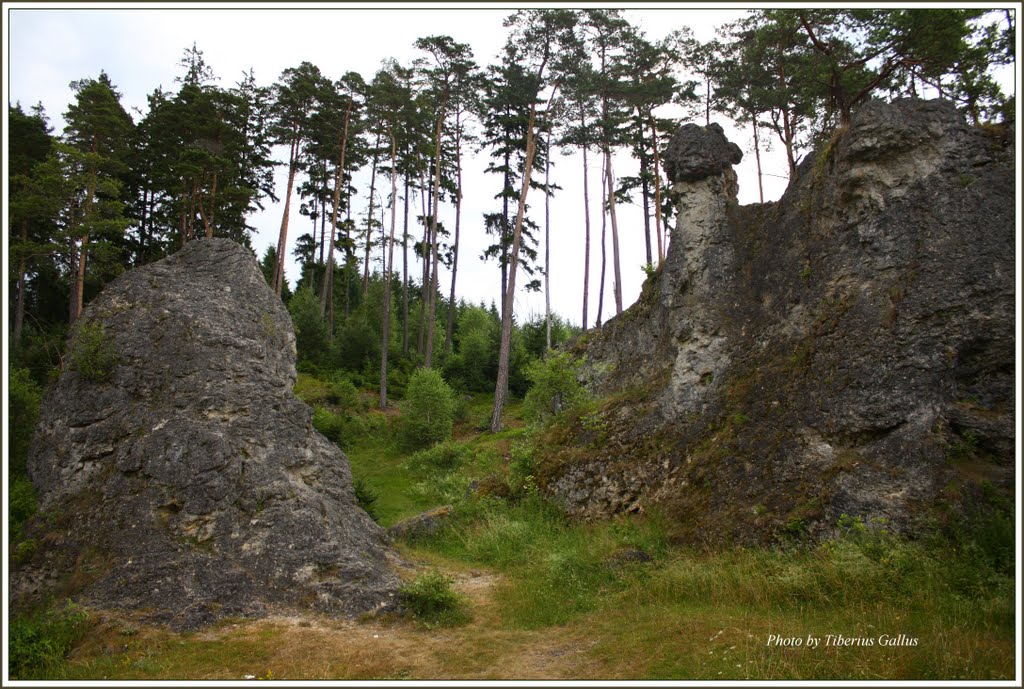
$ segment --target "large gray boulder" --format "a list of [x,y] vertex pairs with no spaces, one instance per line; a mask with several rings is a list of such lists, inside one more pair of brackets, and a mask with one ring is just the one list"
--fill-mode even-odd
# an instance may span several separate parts
[[342,616],[390,607],[397,581],[388,566],[387,535],[356,504],[347,457],[311,427],[311,410],[292,394],[295,379],[295,337],[288,312],[266,284],[252,253],[227,239],[193,241],[168,259],[127,272],[112,283],[84,310],[79,329],[103,329],[104,348],[118,361],[105,381],[70,366],[46,395],[28,469],[39,496],[40,512],[33,527],[45,547],[21,570],[28,588],[39,588],[39,581],[79,582],[78,598],[97,606],[137,609],[156,620],[188,628],[219,617],[262,615],[274,606],[309,607]]
[[1014,151],[996,131],[969,127],[950,103],[909,99],[870,103],[856,112],[847,130],[807,157],[782,200],[740,208],[726,156],[707,155],[719,132],[686,126],[665,153],[678,211],[666,262],[645,288],[639,303],[575,345],[589,361],[588,382],[599,393],[613,396],[600,418],[602,443],[596,444],[581,430],[569,451],[551,451],[540,467],[541,485],[574,515],[592,517],[659,506],[676,517],[686,539],[716,542],[769,540],[784,534],[829,535],[842,514],[885,521],[904,532],[961,513],[993,489],[1011,494],[1014,482],[1015,352]]

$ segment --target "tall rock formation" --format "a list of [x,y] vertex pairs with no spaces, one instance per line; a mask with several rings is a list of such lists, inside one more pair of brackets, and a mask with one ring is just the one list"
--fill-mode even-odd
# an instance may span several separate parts
[[587,382],[599,393],[610,396],[599,414],[583,419],[567,432],[569,446],[542,457],[542,486],[574,515],[588,517],[660,506],[678,519],[687,541],[768,541],[782,534],[826,535],[842,514],[886,521],[905,531],[943,511],[953,513],[985,486],[1012,489],[1014,456],[1014,211],[1014,155],[1003,136],[966,125],[950,103],[909,99],[863,106],[848,126],[800,166],[799,175],[779,202],[739,208],[731,166],[740,156],[716,127],[682,127],[664,154],[679,212],[666,263],[645,286],[639,303],[575,346],[587,359]]
[[70,348],[70,366],[46,395],[28,469],[39,496],[40,510],[33,527],[44,548],[14,576],[15,594],[40,586],[39,580],[60,584],[94,606],[137,609],[153,619],[188,628],[219,617],[262,615],[274,606],[310,607],[334,614],[353,614],[391,606],[397,581],[387,563],[387,535],[357,506],[346,455],[312,428],[310,408],[295,398],[295,338],[289,314],[267,285],[251,252],[228,240],[209,239],[192,242],[168,259],[128,272],[109,285],[86,309]]

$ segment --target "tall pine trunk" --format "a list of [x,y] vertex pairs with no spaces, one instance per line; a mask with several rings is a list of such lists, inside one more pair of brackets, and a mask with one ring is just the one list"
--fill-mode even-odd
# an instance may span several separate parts
[[341,195],[341,184],[343,180],[347,143],[348,127],[351,108],[351,100],[346,110],[341,141],[339,162],[336,172],[334,183],[331,223],[332,232],[330,237],[325,270],[325,277],[321,292],[320,301],[321,318],[324,317],[327,301],[328,292],[333,290],[333,273],[335,238],[337,231],[337,218]]
[[[99,171],[93,166],[86,191],[85,200],[81,222],[84,228],[81,237],[81,244],[79,252],[76,297],[76,304],[74,314],[74,321],[80,316],[83,308],[85,274],[87,259],[87,249],[89,237],[87,222],[90,218],[93,202],[93,197],[97,188]],[[98,138],[94,136],[92,149],[92,153],[98,153]]]
[[590,258],[590,221],[589,204],[588,171],[587,152],[588,148],[585,143],[582,148],[583,150],[583,184],[584,206],[585,232],[584,268],[583,291],[582,328],[585,333],[588,329],[588,306],[589,284]]
[[429,272],[428,250],[430,239],[428,219],[427,191],[426,187],[425,172],[421,170],[420,179],[420,194],[423,228],[423,237],[421,253],[422,262],[421,273],[421,285],[420,289],[421,295],[419,314],[419,324],[417,342],[417,352],[422,355],[424,351],[425,323],[428,298]]
[[757,164],[758,182],[760,203],[764,203],[764,196],[762,178],[762,171],[759,144],[757,120],[756,115],[752,115],[752,124],[756,163]]
[[498,433],[502,427],[502,411],[507,394],[509,378],[509,358],[511,345],[512,314],[514,303],[515,283],[525,210],[536,147],[536,133],[534,129],[536,114],[536,103],[531,108],[527,130],[526,153],[523,174],[523,181],[513,233],[512,245],[509,260],[508,285],[503,297],[503,302],[498,367],[494,405],[491,423],[491,432]]
[[440,201],[439,193],[440,187],[442,148],[441,144],[447,96],[447,90],[442,99],[435,137],[436,146],[435,161],[435,172],[433,184],[433,193],[434,203],[431,220],[431,233],[433,241],[431,254],[432,258],[432,274],[430,296],[429,319],[427,325],[427,337],[425,357],[425,368],[431,368],[434,336],[434,328],[436,317],[436,303],[439,290],[438,279],[439,245],[437,224]]
[[623,306],[618,232],[614,188],[614,178],[610,147],[606,147],[605,153],[607,168],[608,206],[609,216],[611,224],[612,236],[613,264],[613,290],[617,315],[621,313]]
[[351,217],[352,206],[350,197],[346,210],[345,235],[346,256],[345,265],[343,272],[344,296],[344,315],[347,320],[351,312],[351,267],[355,260],[355,254],[352,245],[352,238],[351,231],[354,226]]
[[296,125],[289,158],[289,173],[285,199],[285,203],[279,238],[273,282],[273,287],[277,296],[281,296],[284,279],[284,267],[291,198],[298,165],[298,160],[300,149],[300,140],[297,133],[297,125]]
[[606,160],[602,159],[602,199],[601,203],[602,211],[601,236],[601,269],[600,274],[598,307],[596,321],[596,327],[600,328],[602,324],[603,302],[605,285],[607,254],[606,238],[607,220],[607,190],[606,177],[607,173]]
[[362,293],[364,300],[368,291],[369,281],[369,266],[372,238],[373,206],[374,202],[375,182],[379,156],[378,151],[380,143],[380,135],[378,132],[374,148],[374,153],[372,162],[370,192],[369,193],[369,205],[367,213],[366,245],[365,247],[364,270],[362,288]]
[[462,194],[461,140],[459,114],[457,110],[456,115],[456,139],[455,143],[457,184],[456,193],[455,222],[453,250],[452,272],[445,344],[444,349],[446,353],[451,352],[455,312],[455,296],[460,236],[460,229]]
[[390,338],[390,320],[391,290],[390,286],[393,260],[397,202],[397,158],[395,136],[389,121],[386,126],[391,144],[391,209],[390,232],[387,259],[382,267],[384,274],[384,286],[382,322],[381,366],[380,379],[380,409],[387,410],[387,368]]
[[661,189],[660,155],[658,148],[657,130],[653,116],[649,113],[651,127],[654,170],[655,196],[655,228],[657,237],[657,241],[659,261],[659,267],[665,256],[667,239],[663,241],[664,230],[663,227]]
[[550,280],[550,185],[550,150],[551,130],[547,132],[546,144],[545,173],[545,298],[546,351],[550,351],[552,347],[551,336]]
[[499,243],[501,254],[499,262],[501,267],[501,308],[504,309],[505,304],[504,295],[506,291],[508,278],[508,249],[506,241],[506,234],[510,225],[509,220],[509,187],[511,186],[510,177],[510,155],[506,152],[504,159],[503,190],[503,203],[502,226],[500,230]]
[[403,355],[408,356],[409,350],[409,286],[408,263],[408,249],[409,197],[410,187],[408,173],[404,176],[403,221],[403,239],[402,243],[403,251],[403,287],[402,291],[403,305],[403,326],[402,347]]
[[643,143],[644,139],[642,112],[638,105],[637,110],[637,125],[639,129],[640,171],[644,231],[646,255],[646,262],[648,266],[653,266],[652,246],[650,222],[650,198],[649,165]]

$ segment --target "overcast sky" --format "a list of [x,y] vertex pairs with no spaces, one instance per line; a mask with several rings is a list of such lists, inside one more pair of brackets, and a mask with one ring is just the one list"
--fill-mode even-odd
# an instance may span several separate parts
[[[169,9],[147,7],[105,9],[5,4],[5,48],[10,56],[4,90],[9,103],[21,102],[25,109],[41,101],[57,134],[63,129],[63,115],[72,97],[69,82],[107,72],[123,96],[122,103],[137,122],[146,106],[146,96],[159,86],[175,91],[183,51],[195,42],[224,88],[233,86],[250,67],[260,84],[271,84],[284,69],[308,60],[333,80],[353,69],[369,81],[386,57],[407,65],[418,54],[412,45],[418,37],[445,34],[470,45],[479,65],[495,63],[507,34],[501,23],[512,9],[477,8],[437,9],[375,9],[272,7],[213,9],[208,5]],[[552,309],[578,325],[581,315],[583,264],[582,158],[553,156],[552,181],[563,188],[551,201]],[[479,258],[488,240],[483,231],[482,213],[496,210],[500,177],[484,173],[486,154],[466,159],[458,295],[472,302],[500,301],[498,264]],[[667,5],[653,10],[627,10],[624,16],[653,40],[687,25],[701,41],[713,37],[715,28],[744,14],[726,7],[696,10]],[[619,207],[619,225],[625,305],[636,300],[644,276],[645,248],[641,210],[637,204]],[[600,160],[595,154],[589,157],[592,233],[590,319],[596,317],[600,248]],[[738,168],[741,204],[757,201],[756,169],[748,131],[735,131],[725,119],[717,118],[746,153]],[[277,240],[283,203],[273,205],[251,221],[259,229],[252,242],[259,255]],[[785,187],[785,164],[777,150],[763,154],[766,201],[778,198]],[[309,220],[298,215],[296,199],[289,228],[289,279],[293,284],[299,273],[291,254],[295,237],[310,230]],[[544,311],[544,295],[518,292],[515,312],[521,321]],[[609,243],[604,320],[614,313],[611,280],[611,248]],[[616,177],[636,174],[637,164],[624,154],[616,159]],[[531,217],[543,224],[543,196],[531,196]],[[276,173],[279,198],[284,196],[287,175],[283,165]],[[454,210],[443,204],[440,219],[451,229],[454,225]],[[368,196],[365,187],[354,202],[357,214],[364,212]],[[451,278],[442,268],[441,286]]]

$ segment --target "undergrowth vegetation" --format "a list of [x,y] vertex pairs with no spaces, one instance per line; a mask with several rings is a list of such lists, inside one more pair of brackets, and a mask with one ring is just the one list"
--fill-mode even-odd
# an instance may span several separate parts
[[[579,651],[561,677],[656,679],[991,679],[1012,677],[1014,656],[1014,591],[1013,506],[983,486],[979,508],[914,541],[893,533],[884,521],[844,514],[833,539],[816,545],[797,540],[772,548],[700,550],[678,544],[678,525],[655,511],[590,523],[572,521],[537,489],[535,456],[551,422],[587,418],[593,405],[564,374],[578,363],[568,359],[532,367],[533,395],[509,405],[506,431],[487,433],[492,398],[489,394],[456,395],[441,375],[411,373],[404,403],[384,413],[374,407],[375,394],[344,376],[299,375],[295,392],[314,408],[313,425],[347,451],[359,503],[384,527],[442,505],[450,506],[433,532],[410,532],[396,543],[406,561],[419,563],[399,590],[400,605],[409,618],[387,622],[384,628],[418,646],[442,632],[447,639],[432,660],[407,666],[396,655],[369,669],[348,668],[344,677],[506,677],[502,653],[530,656],[532,646],[567,638]],[[108,651],[86,644],[72,663],[63,659],[72,646],[99,633],[96,621],[74,606],[56,605],[11,620],[11,676],[65,678],[135,678],[225,677],[217,667],[239,668],[229,676],[241,677],[248,657],[268,658],[258,677],[335,678],[342,676],[273,651],[279,637],[226,634],[217,642],[152,630],[120,667]],[[35,507],[31,486],[21,473],[11,488],[12,539]],[[464,582],[475,575],[491,582],[485,594],[467,595]],[[442,408],[427,420],[418,404]],[[807,648],[808,637],[819,638],[820,647]],[[409,436],[414,413],[417,443]],[[24,393],[29,404],[35,399],[30,385]]]

